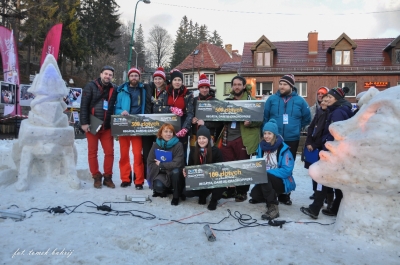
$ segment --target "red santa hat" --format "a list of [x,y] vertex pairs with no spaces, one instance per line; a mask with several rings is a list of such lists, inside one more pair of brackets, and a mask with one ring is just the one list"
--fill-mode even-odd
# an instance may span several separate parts
[[163,67],[158,67],[154,74],[153,73],[153,78],[158,77],[156,76],[163,78],[165,82],[166,78],[166,75]]
[[210,88],[210,82],[205,74],[201,74],[200,77],[198,84],[198,88],[202,87],[203,86],[208,86],[206,87]]
[[140,77],[141,73],[142,72],[138,71],[140,70],[134,67],[132,67],[128,72],[128,78],[130,74],[134,72],[138,74]]

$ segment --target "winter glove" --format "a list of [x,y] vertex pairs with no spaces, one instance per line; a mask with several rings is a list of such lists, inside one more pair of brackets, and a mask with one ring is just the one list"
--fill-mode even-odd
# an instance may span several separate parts
[[170,107],[170,111],[174,114],[178,116],[183,116],[183,111],[180,109],[176,107]]
[[181,129],[177,134],[176,132],[176,136],[180,138],[185,137],[186,133],[187,135],[188,130],[185,128]]

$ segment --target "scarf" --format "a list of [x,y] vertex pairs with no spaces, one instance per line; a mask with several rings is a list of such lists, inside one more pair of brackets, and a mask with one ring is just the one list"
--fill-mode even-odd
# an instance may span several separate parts
[[165,141],[165,140],[161,138],[157,138],[156,141],[156,142],[163,150],[167,150],[171,148],[176,145],[179,141],[179,140],[175,135],[174,137],[169,140],[170,141]]
[[283,140],[281,136],[279,135],[277,135],[277,137],[276,141],[274,145],[272,145],[264,140],[263,139],[260,143],[260,146],[263,152],[272,152],[276,151],[281,144],[282,144]]
[[172,86],[168,89],[168,101],[167,105],[170,106],[177,107],[182,110],[186,109],[185,108],[185,102],[184,97],[186,96],[187,90],[185,87],[182,87],[177,90],[174,90]]

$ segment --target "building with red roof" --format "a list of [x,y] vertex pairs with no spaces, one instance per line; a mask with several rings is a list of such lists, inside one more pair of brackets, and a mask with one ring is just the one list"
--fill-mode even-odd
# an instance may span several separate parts
[[225,45],[225,49],[215,45],[205,42],[201,42],[195,49],[192,54],[188,55],[178,66],[173,67],[179,69],[183,73],[184,79],[183,81],[185,86],[190,89],[197,89],[199,77],[201,74],[205,74],[210,81],[211,87],[212,89],[216,89],[216,72],[221,69],[222,65],[226,63],[240,63],[242,58],[241,54],[238,54],[238,50],[232,50],[232,45],[229,44]]
[[255,42],[245,42],[241,61],[237,71],[239,75],[243,76],[256,87],[256,95],[260,98],[269,94],[276,93],[279,83],[279,79],[284,75],[290,73],[294,75],[298,93],[305,98],[309,105],[315,104],[316,94],[319,87],[324,86],[330,88],[338,86],[342,87],[346,86],[351,89],[346,98],[354,103],[356,95],[372,86],[383,89],[400,84],[400,36],[396,38],[352,39],[344,33],[334,40],[318,40],[318,32],[309,32],[307,41],[271,41],[263,35]]

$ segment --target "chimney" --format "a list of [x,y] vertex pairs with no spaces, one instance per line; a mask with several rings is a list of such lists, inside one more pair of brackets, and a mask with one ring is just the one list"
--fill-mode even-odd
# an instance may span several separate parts
[[317,54],[318,52],[318,32],[314,31],[315,32],[309,32],[308,35],[308,48],[309,54]]
[[225,46],[225,50],[230,54],[232,54],[232,44],[226,44]]

